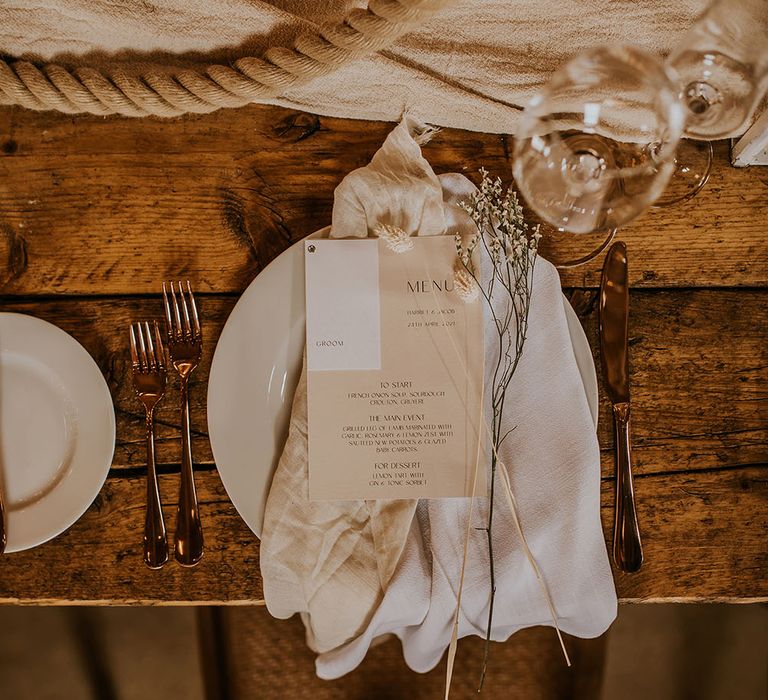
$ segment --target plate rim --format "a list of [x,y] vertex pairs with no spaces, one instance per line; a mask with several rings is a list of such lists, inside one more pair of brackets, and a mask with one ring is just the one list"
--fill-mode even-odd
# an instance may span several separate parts
[[[103,442],[105,466],[101,466],[101,460],[91,458],[83,461],[79,468],[77,443],[85,444],[81,421],[82,413],[77,397],[77,384],[71,382],[54,366],[38,355],[36,343],[30,343],[24,353],[45,366],[62,382],[73,402],[77,413],[78,431],[75,437],[72,460],[67,472],[43,498],[17,510],[6,509],[9,539],[5,552],[12,553],[32,549],[61,535],[83,516],[101,491],[111,468],[116,444],[116,422],[114,404],[109,388],[99,366],[89,352],[76,338],[60,327],[46,320],[30,314],[12,311],[1,311],[0,316],[0,333],[7,322],[25,325],[30,329],[14,336],[15,341],[25,333],[40,333],[49,335],[51,344],[66,342],[77,361],[82,363],[83,372],[91,375],[103,402],[95,413],[106,419],[107,426],[99,425],[99,433],[104,435],[103,428],[107,429]],[[76,498],[58,503],[55,499],[52,506],[60,508],[63,514],[57,525],[39,531],[19,542],[12,541],[14,534],[13,520],[23,514],[24,519],[34,519],[35,513],[52,507],[51,498],[64,486],[76,469],[85,470],[78,473],[90,476],[82,485],[72,491]],[[88,441],[94,446],[88,456],[92,457],[103,446]],[[95,390],[91,401],[97,396]]]

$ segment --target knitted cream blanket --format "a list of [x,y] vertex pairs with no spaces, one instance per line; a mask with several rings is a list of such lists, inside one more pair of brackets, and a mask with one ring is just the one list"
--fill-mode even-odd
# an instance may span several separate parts
[[559,64],[585,47],[610,42],[631,43],[657,53],[666,54],[705,6],[705,0],[375,0],[369,3],[352,0],[55,0],[1,0],[0,15],[0,104],[20,104],[30,108],[139,116],[150,114],[167,116],[260,102],[289,106],[325,115],[364,119],[397,120],[405,110],[430,123],[487,132],[513,132],[520,107]]

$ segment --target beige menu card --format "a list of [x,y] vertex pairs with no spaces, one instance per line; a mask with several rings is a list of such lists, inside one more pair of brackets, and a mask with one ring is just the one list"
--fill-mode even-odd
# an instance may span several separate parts
[[[308,408],[310,500],[324,500],[463,497],[471,495],[481,429],[483,362],[482,301],[464,302],[453,290],[453,272],[456,254],[453,236],[412,237],[413,248],[397,254],[378,239],[337,240],[321,239],[305,241],[307,325]],[[485,495],[485,468],[478,471],[475,493]]]

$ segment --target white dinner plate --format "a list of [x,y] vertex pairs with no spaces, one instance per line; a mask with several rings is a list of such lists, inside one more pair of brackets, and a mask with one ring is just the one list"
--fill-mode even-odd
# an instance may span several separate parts
[[[236,509],[254,533],[260,537],[268,490],[286,439],[293,396],[299,378],[305,339],[305,288],[303,243],[299,241],[270,263],[253,281],[245,291],[226,322],[213,357],[208,386],[208,425],[213,454],[223,484]],[[598,399],[597,379],[590,348],[579,320],[568,301],[563,297],[568,326],[592,417],[597,425]],[[322,237],[328,233],[326,227],[310,237]]]
[[111,465],[115,441],[115,416],[110,392],[96,363],[77,341],[58,327],[32,316],[13,313],[0,313],[0,475],[5,502],[8,542],[6,551],[13,552],[34,547],[62,533],[84,513],[101,489]]

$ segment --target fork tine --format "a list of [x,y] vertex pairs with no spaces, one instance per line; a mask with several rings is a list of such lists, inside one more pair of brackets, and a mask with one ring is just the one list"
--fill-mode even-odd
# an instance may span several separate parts
[[155,353],[159,367],[166,370],[166,362],[165,351],[158,323],[154,320],[155,346]]
[[181,301],[181,305],[183,313],[182,319],[183,321],[183,328],[184,336],[191,339],[192,333],[188,306],[181,281],[179,281],[178,284],[179,290],[179,294]]
[[169,338],[173,338],[174,328],[172,320],[170,304],[167,289],[165,281],[162,283],[163,295],[164,306],[165,312],[167,329],[167,334]]
[[191,307],[193,327],[193,334],[195,339],[199,339],[201,335],[201,330],[195,299],[192,291],[190,282],[187,280],[187,286]]
[[144,370],[144,366],[142,360],[140,345],[140,328],[138,323],[131,323],[131,329],[134,339],[136,347],[137,359],[137,368],[140,372]]
[[[170,288],[173,304],[174,318],[175,322],[174,327],[174,339],[179,340],[183,337],[183,332],[178,299],[175,287],[174,282],[170,282]],[[180,288],[178,292],[182,292]]]
[[136,326],[138,339],[140,363],[142,371],[147,371],[149,368],[149,363],[147,355],[144,337],[141,324],[137,322]]
[[154,372],[158,366],[151,332],[150,331],[149,323],[145,320],[144,325],[144,334],[146,339],[147,351],[149,363],[149,369]]
[[136,370],[140,369],[139,359],[136,340],[133,324],[130,324],[130,347],[132,363],[132,368]]

